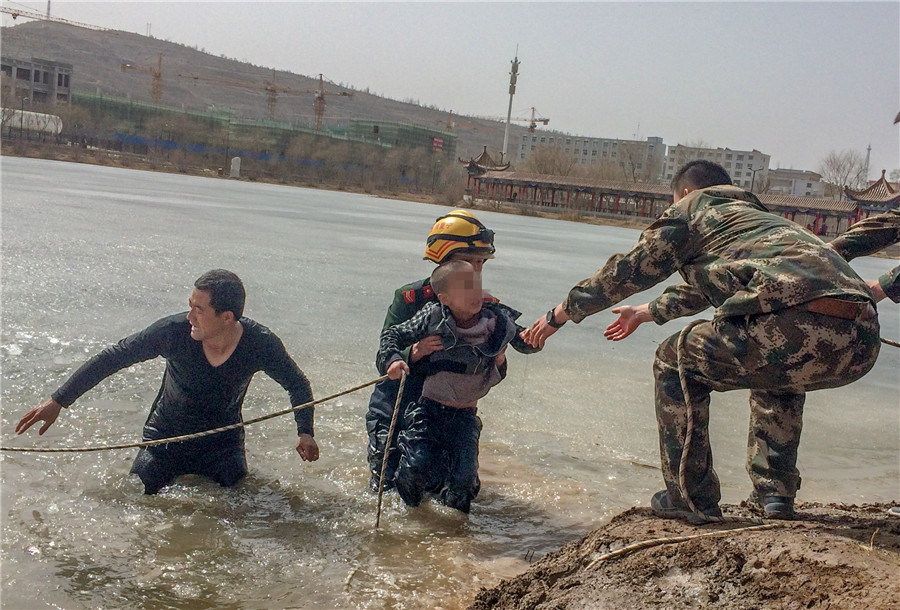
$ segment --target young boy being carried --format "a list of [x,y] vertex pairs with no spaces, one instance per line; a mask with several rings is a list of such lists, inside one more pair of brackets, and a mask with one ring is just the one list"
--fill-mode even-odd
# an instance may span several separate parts
[[480,488],[478,476],[478,443],[482,425],[476,411],[477,401],[506,376],[506,346],[511,343],[522,353],[533,353],[539,350],[528,345],[518,334],[525,329],[515,323],[520,313],[499,303],[484,300],[481,284],[481,277],[467,261],[450,261],[436,268],[431,277],[431,284],[439,300],[428,304],[409,321],[386,328],[380,338],[380,359],[390,379],[397,379],[410,369],[400,353],[403,349],[428,337],[435,337],[436,350],[430,354],[421,399],[407,407],[398,441],[401,456],[396,478],[396,488],[407,506],[418,506],[426,492],[437,494],[443,504],[467,513]]

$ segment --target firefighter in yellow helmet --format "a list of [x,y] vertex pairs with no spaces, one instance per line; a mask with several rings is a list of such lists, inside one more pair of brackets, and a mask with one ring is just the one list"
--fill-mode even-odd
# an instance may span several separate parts
[[[466,260],[480,273],[485,262],[494,257],[494,232],[487,228],[470,212],[463,210],[454,210],[436,220],[429,233],[423,258],[439,265],[451,260]],[[387,436],[400,381],[386,380],[377,384],[370,399],[366,422],[369,441],[367,450],[369,467],[371,472],[370,488],[377,492]],[[428,303],[437,300],[428,278],[399,287],[389,308],[382,329],[408,320]],[[441,341],[435,337],[428,337],[412,346],[402,357],[411,365],[411,372],[405,383],[403,405],[415,402],[421,394],[424,377],[416,374],[416,363],[438,349]],[[399,460],[399,451],[393,450],[390,455],[385,481],[385,490],[393,487],[394,474]],[[399,428],[402,417],[398,421]]]
[[[484,261],[493,257],[495,250],[493,242],[494,233],[483,225],[473,214],[464,210],[455,210],[437,219],[427,238],[424,259],[440,264],[448,260],[455,253],[456,257],[473,262],[469,259],[477,259],[483,265]],[[480,271],[480,266],[476,266],[476,271]]]

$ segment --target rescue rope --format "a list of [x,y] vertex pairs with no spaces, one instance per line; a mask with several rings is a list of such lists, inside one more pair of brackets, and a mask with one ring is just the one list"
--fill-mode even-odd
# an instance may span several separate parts
[[[687,422],[684,442],[678,470],[678,482],[682,496],[692,513],[703,523],[722,523],[743,521],[733,517],[719,517],[707,515],[696,508],[687,490],[686,479],[686,465],[694,427],[694,408],[690,397],[682,354],[688,333],[695,326],[704,320],[696,320],[685,327],[679,335],[676,345],[676,357],[680,382],[687,411]],[[590,562],[585,569],[590,569],[599,563],[639,550],[664,545],[685,542],[696,539],[728,536],[737,533],[766,530],[785,526],[787,524],[750,520],[753,525],[737,528],[683,536],[658,538],[640,541],[601,555]]]
[[[678,371],[687,413],[687,422],[684,442],[678,470],[678,484],[683,498],[694,516],[702,523],[748,522],[747,519],[739,519],[732,517],[708,515],[698,510],[692,500],[687,490],[686,479],[686,465],[694,428],[694,410],[689,391],[682,356],[687,335],[693,327],[704,322],[704,320],[695,320],[686,326],[679,335],[676,347],[676,358],[678,365]],[[758,527],[767,523],[762,520],[748,520]]]
[[408,375],[405,371],[401,373],[401,378],[386,440],[382,462],[379,482],[377,507],[375,529],[379,527],[385,476],[394,433],[405,384]]
[[38,452],[42,453],[61,452],[89,452],[120,449],[146,447],[190,440],[208,436],[240,428],[263,421],[298,411],[349,394],[387,379],[385,375],[341,392],[333,394],[327,397],[312,401],[287,409],[245,421],[210,430],[179,436],[127,444],[82,447],[44,448],[34,448],[0,447],[0,451],[17,452]]
[[704,320],[695,320],[689,324],[680,332],[676,346],[676,356],[679,378],[683,394],[683,398],[687,413],[687,423],[684,441],[678,471],[678,482],[682,496],[692,513],[703,521],[716,521],[723,518],[711,517],[699,511],[694,504],[687,490],[686,479],[686,468],[687,458],[690,448],[694,425],[694,408],[690,397],[682,355],[687,335],[692,328],[704,322]]
[[682,536],[659,538],[637,542],[599,556],[589,563],[585,569],[590,569],[599,563],[634,551],[657,546],[684,542],[696,539],[728,536],[735,533],[772,529],[785,526],[779,523],[766,523],[762,524],[738,528],[722,530],[711,532]]
[[881,338],[881,341],[884,343],[894,347],[900,348],[900,343],[892,341],[887,339]]
[[590,569],[599,563],[639,550],[663,545],[679,543],[697,539],[729,536],[736,533],[773,529],[779,527],[787,527],[784,523],[741,519],[730,517],[719,517],[707,515],[697,509],[687,491],[686,480],[686,462],[690,448],[694,425],[694,411],[688,387],[682,355],[687,335],[694,326],[705,321],[697,320],[687,325],[680,333],[676,345],[676,357],[680,382],[687,411],[687,423],[683,447],[678,470],[678,482],[682,496],[692,513],[703,523],[750,522],[754,525],[724,530],[682,536],[658,538],[640,541],[601,555],[590,562],[585,569]]

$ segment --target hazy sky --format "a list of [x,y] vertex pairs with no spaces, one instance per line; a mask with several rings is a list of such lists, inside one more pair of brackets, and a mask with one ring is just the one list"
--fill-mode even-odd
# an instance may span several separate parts
[[[52,0],[51,13],[57,17],[144,34],[261,65],[307,75],[324,74],[328,79],[398,99],[411,99],[462,114],[506,116],[510,63],[517,51],[521,63],[513,114],[527,117],[532,107],[550,120],[549,128],[580,135],[624,138],[660,136],[667,145],[700,141],[712,146],[759,150],[772,156],[771,166],[814,170],[831,150],[854,149],[864,154],[871,143],[870,179],[900,167],[900,125],[891,124],[900,109],[900,2],[698,2],[597,3],[435,2],[84,2]],[[46,12],[47,2],[7,2],[3,5]]]

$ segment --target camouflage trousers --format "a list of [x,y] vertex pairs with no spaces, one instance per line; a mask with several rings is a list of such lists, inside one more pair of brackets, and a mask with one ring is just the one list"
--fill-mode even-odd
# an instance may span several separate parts
[[[794,497],[801,483],[796,465],[806,391],[843,386],[860,378],[872,368],[880,348],[878,316],[863,316],[855,320],[847,320],[792,308],[774,313],[703,321],[687,330],[681,355],[694,422],[689,453],[686,457],[685,488],[699,510],[718,504],[721,496],[718,478],[714,470],[708,434],[710,392],[749,389],[751,410],[747,460],[747,469],[757,494]],[[680,378],[677,348],[679,337],[678,333],[664,341],[657,350],[654,365],[656,413],[659,433],[662,469],[668,493],[674,501],[683,498],[678,473],[686,434],[688,406],[685,401]]]

